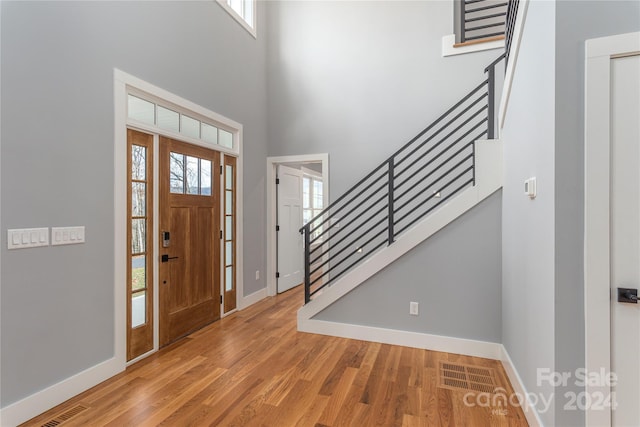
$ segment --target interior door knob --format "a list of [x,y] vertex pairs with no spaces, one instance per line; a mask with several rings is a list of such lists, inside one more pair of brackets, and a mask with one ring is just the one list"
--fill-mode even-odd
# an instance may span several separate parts
[[171,257],[167,254],[163,254],[161,257],[161,262],[165,263],[172,259],[176,259],[179,257]]
[[638,304],[638,290],[631,288],[617,288],[618,294],[618,302],[627,303]]

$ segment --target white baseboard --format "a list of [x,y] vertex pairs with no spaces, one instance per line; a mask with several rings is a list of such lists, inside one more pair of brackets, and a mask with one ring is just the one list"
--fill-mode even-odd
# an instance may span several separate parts
[[247,296],[245,296],[240,300],[239,309],[241,310],[245,309],[254,304],[262,300],[267,297],[267,288],[263,288]]
[[500,345],[501,349],[501,354],[500,359],[515,393],[520,396],[527,396],[527,403],[522,408],[525,416],[530,427],[544,427],[538,413],[535,411],[535,407],[530,400],[526,389],[506,349],[503,345]]
[[502,353],[502,344],[494,343],[415,332],[341,323],[311,319],[298,319],[298,331],[381,343],[465,355],[500,360]]
[[14,427],[60,404],[86,390],[108,379],[121,372],[125,369],[125,363],[114,357],[77,374],[49,387],[33,394],[0,410],[0,425],[4,427]]

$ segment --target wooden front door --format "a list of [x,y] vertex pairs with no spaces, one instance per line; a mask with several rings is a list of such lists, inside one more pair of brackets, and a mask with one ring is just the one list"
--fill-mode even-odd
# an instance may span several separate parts
[[159,177],[160,181],[160,266],[159,270],[160,322],[160,346],[165,345],[220,318],[220,191],[219,172],[220,166],[219,153],[200,147],[160,137]]

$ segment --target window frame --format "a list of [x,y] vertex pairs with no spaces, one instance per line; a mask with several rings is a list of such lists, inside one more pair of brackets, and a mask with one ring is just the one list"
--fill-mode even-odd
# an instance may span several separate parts
[[253,9],[251,22],[249,22],[241,15],[234,10],[229,3],[228,0],[216,0],[217,3],[239,23],[245,30],[251,34],[253,38],[257,39],[257,32],[256,28],[257,16],[257,0],[241,0],[244,2],[251,2]]
[[[306,198],[303,190],[302,194],[303,202],[302,214],[303,218],[303,225],[307,225],[304,221],[305,211],[311,211],[311,218],[315,217],[319,213],[324,209],[324,182],[323,177],[310,173],[308,169],[303,168],[303,181],[308,178],[309,184],[308,203],[309,207],[307,208],[304,207],[304,199]],[[315,182],[321,183],[323,196],[322,201],[322,208],[315,208],[313,203],[315,198],[314,185]],[[312,238],[317,237],[322,231],[322,226],[316,230]]]

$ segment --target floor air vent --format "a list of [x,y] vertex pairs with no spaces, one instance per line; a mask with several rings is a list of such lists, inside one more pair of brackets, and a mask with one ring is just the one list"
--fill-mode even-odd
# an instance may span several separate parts
[[79,414],[89,408],[81,405],[78,405],[57,416],[53,419],[46,422],[41,427],[55,427],[60,425]]
[[440,362],[439,375],[439,387],[458,391],[462,390],[469,391],[487,393],[493,393],[498,386],[495,379],[496,375],[494,369],[477,366],[458,364],[447,362]]

